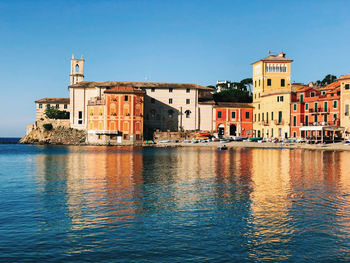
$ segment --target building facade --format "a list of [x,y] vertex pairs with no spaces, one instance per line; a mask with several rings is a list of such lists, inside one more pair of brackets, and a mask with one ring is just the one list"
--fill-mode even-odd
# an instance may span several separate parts
[[144,99],[145,91],[131,87],[114,87],[104,91],[102,96],[100,97],[91,98],[88,102],[87,110],[88,112],[88,143],[95,144],[131,144],[143,142],[143,113]]
[[215,131],[218,133],[219,137],[242,136],[243,137],[253,137],[253,105],[246,103],[237,103],[223,102],[219,102],[214,107],[214,111],[215,117],[214,121],[215,127]]
[[46,111],[47,107],[54,107],[59,110],[61,111],[65,111],[70,112],[70,99],[68,98],[58,98],[48,97],[46,98],[45,98],[35,101],[36,107],[36,121],[47,118],[46,117],[45,114],[45,109]]
[[349,111],[350,103],[350,74],[346,75],[344,75],[339,78],[340,86],[340,94],[341,92],[340,101],[340,125],[345,128],[345,132],[346,136],[349,136],[350,132],[350,109]]
[[290,136],[290,113],[291,91],[291,63],[293,60],[286,58],[285,53],[281,52],[279,55],[270,55],[267,57],[253,63],[253,99],[254,113],[253,122],[254,136],[270,138],[276,137],[281,138],[285,138]]
[[292,99],[290,111],[291,111],[291,137],[309,137],[313,136],[313,128],[304,128],[307,126],[333,126],[340,127],[340,82],[336,81],[324,87],[315,87],[311,85],[298,86],[292,94]]

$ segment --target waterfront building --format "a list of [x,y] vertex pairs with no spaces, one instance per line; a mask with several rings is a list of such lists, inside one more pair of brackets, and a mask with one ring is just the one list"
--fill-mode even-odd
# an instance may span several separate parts
[[[291,125],[291,137],[312,137],[331,136],[333,131],[337,131],[340,130],[340,82],[336,81],[324,87],[317,87],[312,84],[306,85],[293,84],[293,93],[292,93],[290,109],[291,113],[290,121]],[[322,131],[324,134],[320,135]]]
[[340,97],[340,123],[342,127],[345,127],[345,133],[347,137],[350,133],[350,109],[349,111],[350,103],[350,74],[346,75],[344,75],[339,78],[341,94]]
[[214,107],[215,120],[214,118],[215,130],[220,137],[227,136],[233,136],[252,137],[253,133],[253,106],[248,103],[222,102],[218,102]]
[[102,95],[94,98],[90,98],[87,105],[88,117],[88,133],[87,142],[93,144],[131,144],[143,141],[143,109],[145,91],[132,87],[119,87],[117,86],[104,91]]
[[70,112],[70,99],[68,98],[60,98],[48,97],[46,98],[40,99],[35,101],[36,107],[36,121],[41,120],[46,118],[45,114],[45,110],[50,106],[50,107],[54,107],[59,110],[61,111],[65,111]]
[[253,99],[254,113],[253,122],[254,136],[263,137],[274,137],[285,138],[290,136],[290,113],[291,91],[291,63],[293,60],[286,58],[285,53],[281,52],[279,55],[271,55],[253,63]]

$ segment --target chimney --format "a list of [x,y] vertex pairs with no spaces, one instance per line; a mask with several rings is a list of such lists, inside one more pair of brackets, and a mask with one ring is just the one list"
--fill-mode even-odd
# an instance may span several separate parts
[[280,57],[286,58],[285,57],[286,54],[284,52],[280,52],[279,54],[279,58]]

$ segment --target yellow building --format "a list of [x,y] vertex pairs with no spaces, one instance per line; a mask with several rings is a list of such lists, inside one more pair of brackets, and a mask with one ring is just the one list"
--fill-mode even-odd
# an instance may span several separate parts
[[340,100],[340,126],[345,128],[346,134],[347,136],[350,132],[350,108],[349,110],[350,104],[350,74],[346,75],[342,75],[339,79],[341,85]]
[[267,57],[253,63],[253,104],[254,108],[253,127],[255,136],[269,138],[285,138],[290,136],[290,116],[291,86],[290,80],[291,72],[291,64],[292,60],[285,57],[285,53],[282,52],[278,55],[270,55]]

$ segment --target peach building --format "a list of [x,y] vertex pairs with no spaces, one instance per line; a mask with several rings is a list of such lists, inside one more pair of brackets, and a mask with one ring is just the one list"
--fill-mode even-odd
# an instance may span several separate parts
[[88,116],[88,131],[87,142],[93,144],[132,144],[142,142],[143,136],[143,109],[145,92],[140,89],[132,87],[114,87],[104,91],[100,97],[91,98],[88,102],[87,106]]

